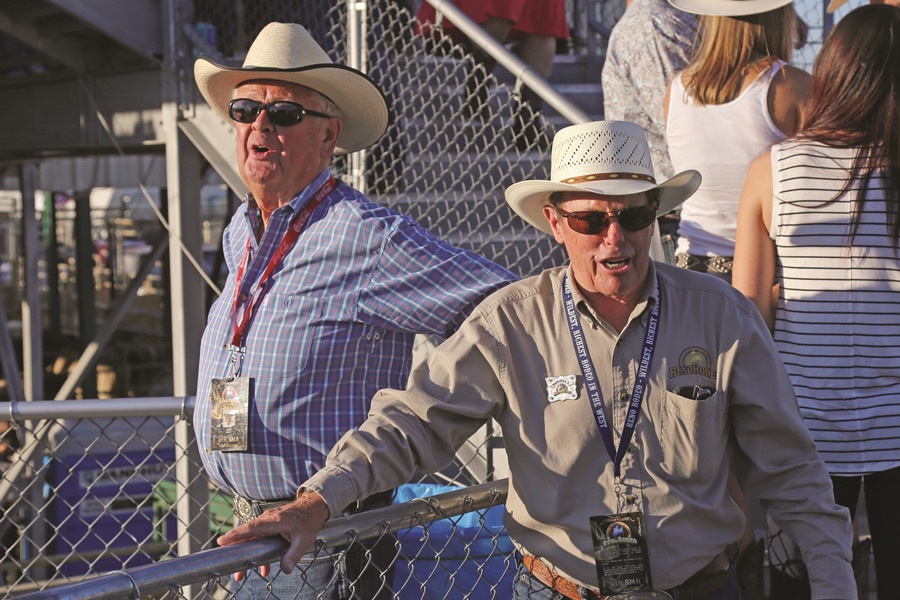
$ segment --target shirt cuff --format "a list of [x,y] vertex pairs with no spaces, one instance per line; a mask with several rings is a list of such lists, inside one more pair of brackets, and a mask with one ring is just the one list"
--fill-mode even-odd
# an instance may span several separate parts
[[847,561],[832,559],[825,559],[806,565],[812,590],[811,600],[857,600],[857,588],[851,564]]
[[355,483],[344,470],[336,467],[326,467],[310,478],[302,485],[301,490],[313,491],[319,494],[325,501],[330,513],[330,519],[340,514],[351,503],[361,498]]

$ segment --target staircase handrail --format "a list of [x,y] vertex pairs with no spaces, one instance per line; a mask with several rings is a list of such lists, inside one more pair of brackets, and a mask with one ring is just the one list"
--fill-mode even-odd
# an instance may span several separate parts
[[514,76],[518,85],[524,85],[531,89],[545,102],[552,107],[563,117],[573,124],[589,122],[591,118],[579,107],[560,93],[544,78],[453,4],[450,0],[424,0],[434,8],[437,14],[442,14],[474,44],[494,59]]

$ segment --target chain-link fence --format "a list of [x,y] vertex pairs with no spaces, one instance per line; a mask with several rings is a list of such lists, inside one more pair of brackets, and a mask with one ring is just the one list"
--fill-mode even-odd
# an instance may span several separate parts
[[[11,416],[0,433],[4,472],[0,482],[3,516],[0,528],[0,596],[7,597],[175,558],[185,535],[198,550],[214,548],[214,539],[237,524],[232,498],[209,485],[196,455],[192,434],[188,445],[178,443],[177,426],[190,426],[192,399],[172,398],[89,401],[0,403],[0,410]],[[361,513],[343,530],[339,519],[332,522],[332,536],[322,536],[333,547],[352,549],[360,539],[382,539],[380,552],[388,551],[384,571],[374,575],[399,598],[508,597],[515,568],[512,545],[502,528],[502,504],[506,497],[485,495],[472,505],[454,512],[453,520],[424,519],[422,507],[388,508],[388,518]],[[186,567],[161,566],[162,579],[172,584],[173,595],[183,595],[186,582],[202,580],[210,585],[198,586],[199,597],[229,595],[260,576],[257,557],[250,553],[242,557],[239,567],[249,569],[249,577],[240,584],[212,573],[225,573],[222,562],[186,569],[181,581],[173,574]],[[444,470],[439,481],[431,479],[397,488],[393,504],[398,505],[473,484],[470,466],[461,461]],[[476,444],[468,452],[474,456],[485,451]],[[345,584],[352,588],[359,583],[349,578]],[[277,571],[268,577],[273,581],[280,577]]]
[[[178,460],[184,460],[186,449],[175,444],[174,416],[82,419],[74,415],[87,406],[83,401],[28,403],[29,408],[47,405],[58,409],[59,419],[18,420],[9,404],[5,411],[11,416],[0,439],[4,452],[4,472],[0,487],[3,510],[0,565],[4,593],[45,587],[50,582],[73,581],[90,574],[157,561],[173,552],[177,524],[170,489]],[[201,502],[217,520],[214,527],[225,526],[229,517],[214,509],[226,502],[215,492]],[[148,414],[152,414],[151,401],[143,399]]]

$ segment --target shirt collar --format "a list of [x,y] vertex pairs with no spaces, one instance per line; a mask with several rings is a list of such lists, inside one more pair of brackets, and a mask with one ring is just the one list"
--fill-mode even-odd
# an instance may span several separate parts
[[[637,318],[644,320],[649,311],[647,309],[658,301],[656,282],[658,275],[654,260],[649,261],[647,278],[639,300],[630,320]],[[600,317],[585,299],[577,285],[572,284],[571,288],[576,308],[583,314],[599,323],[603,321]],[[571,264],[566,269],[566,274],[570,282],[574,282],[574,275]]]
[[[291,208],[292,212],[296,213],[309,203],[315,193],[327,180],[331,175],[327,167],[307,186],[296,195],[288,204]],[[249,191],[244,198],[248,208],[248,212],[252,219],[257,219],[259,214],[259,210],[255,200]]]
[[312,199],[314,195],[325,183],[331,175],[327,167],[303,190],[289,203],[295,213],[304,208]]
[[648,275],[641,295],[641,299],[638,305],[641,307],[641,313],[643,314],[649,306],[658,302],[658,291],[657,280],[659,276],[657,270],[655,261],[650,259],[648,269]]

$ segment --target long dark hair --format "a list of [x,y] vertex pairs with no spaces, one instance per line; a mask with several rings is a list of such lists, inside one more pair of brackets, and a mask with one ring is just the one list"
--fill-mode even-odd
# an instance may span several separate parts
[[880,174],[884,182],[888,226],[895,250],[900,249],[900,118],[900,8],[884,4],[860,6],[841,19],[826,39],[813,65],[809,95],[802,114],[800,130],[796,137],[819,142],[832,147],[858,149],[848,178],[838,196],[848,191],[855,180],[861,181],[861,191],[857,201],[851,232],[851,242],[857,230],[870,181],[875,174]]

